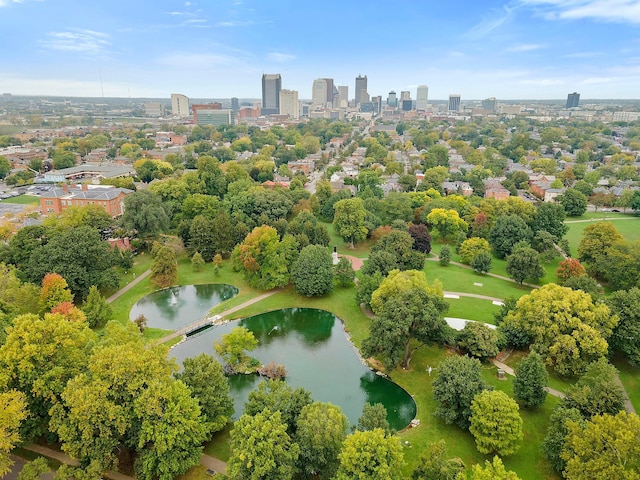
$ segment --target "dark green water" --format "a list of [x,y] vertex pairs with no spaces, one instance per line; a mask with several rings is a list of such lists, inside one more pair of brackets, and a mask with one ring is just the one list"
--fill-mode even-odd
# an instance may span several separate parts
[[[392,428],[399,430],[407,426],[416,415],[416,405],[411,396],[396,384],[374,373],[360,362],[356,350],[347,338],[341,321],[330,312],[313,309],[284,309],[262,314],[215,327],[189,339],[173,348],[170,353],[181,363],[184,359],[201,353],[214,354],[213,344],[239,324],[254,333],[260,344],[251,354],[265,364],[272,362],[284,365],[287,371],[286,381],[295,388],[301,386],[310,391],[315,401],[330,402],[341,407],[351,424],[356,424],[365,403],[382,403],[388,411],[388,419]],[[255,375],[240,375],[229,378],[236,409],[235,419],[242,413],[243,406],[250,392],[256,388],[261,379]]]
[[129,319],[133,320],[143,313],[147,319],[149,327],[171,330],[178,329],[203,318],[211,308],[225,300],[232,298],[238,293],[238,289],[232,285],[222,284],[205,284],[203,285],[191,285],[176,287],[172,287],[149,294],[136,303],[131,310]]

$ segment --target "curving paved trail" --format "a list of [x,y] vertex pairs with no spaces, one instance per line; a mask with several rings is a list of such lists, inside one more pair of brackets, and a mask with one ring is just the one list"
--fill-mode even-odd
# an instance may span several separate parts
[[592,218],[594,219],[573,220],[569,220],[564,222],[565,224],[580,223],[590,223],[615,221],[630,220],[640,220],[640,217],[614,217],[612,218],[604,218],[600,219]]
[[139,283],[151,274],[151,269],[148,269],[139,276],[132,281],[121,289],[116,292],[107,299],[107,303],[110,303],[114,301]]
[[[486,273],[485,275],[520,285],[526,286],[532,288],[540,288],[540,286],[524,282],[520,284],[511,278],[496,274],[492,273]],[[463,264],[458,262],[451,261],[450,264],[471,270],[473,269],[468,265]],[[439,261],[439,256],[430,257],[425,260],[429,261]]]

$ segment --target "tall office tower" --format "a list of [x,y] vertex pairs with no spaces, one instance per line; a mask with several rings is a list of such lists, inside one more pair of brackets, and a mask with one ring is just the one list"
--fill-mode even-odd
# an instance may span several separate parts
[[179,117],[188,117],[190,113],[189,112],[189,99],[186,95],[176,93],[172,93],[171,95],[172,115]]
[[428,86],[424,85],[417,86],[416,97],[416,110],[423,111],[427,110],[428,106]]
[[401,100],[401,110],[404,111],[411,111],[413,108],[413,101],[410,99],[403,99],[405,100]]
[[375,96],[371,97],[371,103],[372,103],[376,105],[375,113],[380,113],[382,109],[382,97],[380,96]]
[[325,80],[327,86],[327,90],[326,103],[331,105],[332,107],[334,98],[337,93],[337,90],[334,84],[334,80],[331,78],[325,78],[322,80]]
[[234,111],[238,111],[239,109],[239,101],[237,97],[232,97],[231,100],[231,109]]
[[326,106],[328,95],[328,85],[326,79],[317,79],[313,81],[312,94],[312,104]]
[[281,74],[263,74],[262,79],[262,115],[279,114],[279,103],[281,87]]
[[459,111],[461,98],[460,94],[450,94],[449,97],[448,110],[451,111],[455,111],[455,112]]
[[348,86],[338,86],[339,103],[338,107],[343,108],[347,108],[348,106],[349,101],[348,96]]
[[567,108],[574,108],[579,106],[580,94],[575,92],[567,95],[566,109]]
[[495,112],[497,109],[497,101],[495,97],[491,97],[482,101],[482,109],[485,110]]
[[409,91],[401,91],[400,101],[401,100],[409,100],[411,99]]
[[365,103],[369,101],[369,96],[367,92],[367,76],[362,77],[364,76],[358,75],[355,80],[355,104]]
[[387,101],[387,105],[393,107],[397,107],[398,105],[398,100],[395,91],[390,91],[388,95]]
[[284,115],[288,115],[292,119],[299,119],[299,110],[298,91],[284,89],[280,91],[280,98],[279,102],[280,106],[280,114]]

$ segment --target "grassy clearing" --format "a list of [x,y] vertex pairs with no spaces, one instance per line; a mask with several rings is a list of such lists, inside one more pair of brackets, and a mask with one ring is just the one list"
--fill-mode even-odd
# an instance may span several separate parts
[[0,200],[0,203],[18,204],[23,205],[40,205],[40,198],[35,196],[29,195],[20,195],[18,196]]
[[[611,222],[627,242],[631,242],[640,240],[640,217],[635,217],[628,214],[621,218],[629,218],[629,220]],[[593,222],[572,223],[568,224],[569,228],[565,237],[569,242],[571,249],[572,256],[577,256],[578,247],[580,242],[583,237],[584,229],[589,225],[596,223],[595,219]],[[614,214],[618,216],[623,214]]]
[[224,461],[228,461],[230,454],[230,432],[234,425],[230,423],[222,430],[216,433],[210,442],[206,443],[204,449],[204,453]]
[[330,237],[330,247],[337,246],[338,253],[346,255],[349,255],[360,258],[364,258],[368,257],[371,247],[376,243],[369,239],[356,244],[354,249],[351,248],[350,244],[345,242],[336,232],[332,223],[322,223],[327,227]]
[[[573,383],[573,379],[558,376],[548,369],[547,369],[549,376],[549,386],[554,389],[564,393],[570,388]],[[508,358],[504,360],[504,363],[515,369],[522,359],[528,355],[530,351],[516,350],[510,354]]]
[[[424,270],[430,283],[436,279],[441,281],[445,291],[472,293],[484,295],[502,299],[512,296],[517,298],[530,292],[530,288],[490,276],[478,274],[469,269],[454,265],[442,266],[437,262],[433,261],[426,261]],[[481,287],[473,284],[482,283]]]
[[500,307],[495,305],[491,301],[478,299],[467,297],[461,297],[458,299],[446,299],[450,306],[446,316],[451,317],[468,319],[493,324],[495,323],[494,317],[494,313],[499,311]]
[[624,358],[617,354],[612,360],[612,362],[619,371],[619,376],[636,411],[636,412],[640,412],[640,368],[632,365]]

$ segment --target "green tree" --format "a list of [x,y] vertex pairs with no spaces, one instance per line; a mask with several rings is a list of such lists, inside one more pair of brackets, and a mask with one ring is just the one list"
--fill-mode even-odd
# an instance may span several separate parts
[[20,441],[19,428],[21,424],[28,416],[27,404],[25,396],[22,392],[14,390],[0,392],[0,476],[3,476],[11,471],[10,467],[15,463],[10,459],[10,454],[13,449]]
[[527,407],[535,407],[543,404],[546,398],[547,394],[546,388],[548,384],[548,374],[541,357],[535,353],[531,353],[521,361],[517,366],[515,370],[516,376],[513,383],[514,395],[520,401]]
[[402,449],[398,438],[394,436],[385,436],[384,430],[378,429],[370,431],[357,431],[347,437],[343,444],[342,450],[339,456],[340,464],[335,480],[399,480],[403,478],[402,471],[404,460]]
[[177,276],[177,260],[175,252],[172,247],[166,245],[160,247],[153,255],[153,262],[151,268],[151,281],[159,287],[161,288],[165,288],[175,283]]
[[611,346],[616,350],[624,353],[631,363],[635,365],[640,365],[640,288],[636,287],[625,291],[618,291],[613,293],[605,300],[611,311],[619,317],[619,322],[610,339]]
[[7,159],[7,157],[0,155],[0,179],[4,179],[8,174],[11,170],[12,166],[11,162]]
[[470,264],[474,257],[483,252],[488,253],[492,250],[489,244],[485,238],[472,237],[463,241],[458,250],[462,263]]
[[387,436],[393,433],[387,420],[387,411],[383,404],[379,403],[372,404],[370,403],[365,403],[362,414],[359,418],[355,429],[361,431],[367,431],[379,428],[383,430]]
[[28,406],[29,417],[21,428],[26,440],[32,440],[47,432],[49,425],[49,412],[52,407],[60,402],[61,396],[67,382],[86,368],[89,352],[96,338],[85,322],[70,322],[60,314],[45,314],[44,318],[31,314],[24,314],[16,317],[7,331],[6,341],[0,348],[0,365],[7,388],[24,392]]
[[48,460],[44,457],[39,457],[34,460],[30,462],[26,463],[18,475],[17,480],[39,480],[41,476],[50,472],[51,472],[51,468],[49,467]]
[[611,222],[599,222],[593,224],[587,225],[584,230],[583,235],[578,248],[578,257],[580,261],[587,266],[587,271],[592,275],[604,278],[609,268],[608,255],[608,250],[616,243],[623,241],[623,238]]
[[332,478],[338,467],[338,457],[349,426],[348,420],[339,407],[326,403],[315,402],[302,408],[297,420],[297,427],[295,440],[300,449],[297,465],[298,470],[304,475],[311,478],[327,479]]
[[526,244],[522,243],[514,246],[511,254],[507,256],[507,261],[506,270],[508,275],[521,285],[525,279],[529,278],[537,281],[545,275],[545,271],[541,263],[540,254]]
[[369,275],[379,271],[385,276],[392,270],[396,269],[401,270],[420,270],[424,269],[425,254],[412,249],[414,241],[409,232],[391,229],[389,233],[384,234],[376,243],[371,250],[368,261],[362,270],[362,274]]
[[470,265],[476,273],[486,274],[491,270],[492,264],[492,257],[490,253],[486,252],[481,252],[476,255],[472,258]]
[[215,350],[223,359],[229,367],[240,370],[249,366],[253,359],[245,353],[254,349],[258,346],[258,341],[255,337],[252,332],[241,326],[234,328],[230,333],[222,335],[221,340],[214,345]]
[[292,236],[286,236],[280,241],[276,230],[272,227],[264,225],[256,228],[246,237],[244,242],[235,248],[232,257],[235,269],[244,271],[250,285],[263,290],[267,290],[277,287],[281,287],[289,283],[290,275],[290,267],[297,251],[296,243]]
[[511,254],[513,247],[520,241],[530,242],[532,235],[532,231],[523,219],[519,215],[512,214],[498,217],[494,225],[489,232],[489,242],[497,256],[500,258],[504,258]]
[[293,265],[291,273],[291,277],[296,290],[300,294],[308,297],[313,296],[321,296],[330,292],[333,288],[333,266],[332,257],[327,248],[321,245],[308,245],[302,249],[298,258]]
[[473,357],[483,360],[494,357],[500,352],[502,341],[496,329],[479,322],[472,321],[468,321],[458,335],[457,340],[457,345]]
[[194,357],[188,358],[183,361],[183,369],[181,373],[176,373],[175,377],[185,383],[199,403],[202,416],[207,425],[209,436],[214,433],[223,429],[230,420],[234,410],[233,401],[230,395],[230,388],[222,367],[213,356],[202,353]]
[[640,470],[640,418],[635,414],[622,411],[615,416],[607,415],[598,415],[593,417],[583,425],[577,422],[569,421],[567,425],[567,435],[562,457],[566,462],[564,477],[568,480],[601,480],[614,478],[619,479],[630,480],[638,478]]
[[462,460],[458,457],[445,459],[446,449],[446,445],[444,439],[434,443],[429,443],[427,447],[427,453],[422,455],[416,468],[413,470],[411,480],[455,480],[458,474],[464,472],[465,466]]
[[121,225],[126,229],[137,232],[138,236],[142,238],[152,238],[167,228],[169,224],[169,218],[160,198],[147,190],[141,190],[126,196],[124,200],[124,205],[125,209],[120,221]]
[[355,273],[350,260],[346,257],[342,256],[334,267],[334,277],[338,285],[342,287],[351,287],[354,283]]
[[189,229],[189,250],[192,252],[199,252],[205,263],[211,261],[217,252],[215,246],[217,233],[212,219],[204,215],[198,215],[191,221],[191,225]]
[[266,409],[252,416],[245,414],[236,421],[231,432],[231,454],[227,464],[227,470],[230,477],[239,480],[285,480],[293,478],[294,472],[294,465],[299,455],[299,448],[297,444],[292,442],[290,437],[287,433],[287,425],[282,421],[280,412]]
[[426,220],[429,225],[439,233],[441,239],[445,240],[453,238],[460,232],[466,232],[468,229],[468,224],[461,218],[456,210],[440,208],[434,208],[427,216]]
[[365,219],[365,208],[362,199],[358,198],[343,199],[334,204],[334,216],[333,223],[337,234],[341,236],[345,242],[350,242],[352,248],[354,248],[354,244],[364,239],[367,234],[367,230],[364,225]]
[[523,438],[522,426],[523,422],[520,416],[518,404],[505,393],[501,391],[496,390],[492,391],[483,391],[475,396],[471,406],[470,431],[475,438],[477,449],[482,453],[489,454],[510,455],[515,454],[520,447],[519,443]]
[[440,251],[439,258],[439,262],[441,266],[445,266],[449,265],[451,257],[450,248],[448,245],[443,245]]
[[458,474],[455,480],[521,480],[515,472],[506,470],[502,461],[498,456],[494,456],[493,461],[490,463],[487,459],[484,466],[477,464],[473,466],[469,476],[463,472]]
[[568,430],[567,423],[570,421],[581,423],[585,422],[578,409],[568,408],[562,403],[556,406],[552,412],[546,434],[541,446],[543,453],[555,471],[560,474],[565,468],[566,464],[561,455],[563,451]]
[[293,436],[296,431],[297,420],[300,413],[305,406],[312,403],[310,392],[301,387],[294,389],[285,382],[281,380],[268,380],[259,384],[257,389],[251,392],[245,405],[245,414],[254,415],[266,409],[273,411],[280,411],[283,423],[287,424],[287,432]]
[[562,375],[576,375],[582,373],[590,362],[606,355],[608,347],[606,340],[619,320],[604,304],[595,304],[587,293],[552,284],[548,284],[520,298],[516,304],[516,308],[508,313],[501,326],[522,332],[532,344],[532,349],[541,355],[549,365]]
[[636,192],[635,190],[631,199],[630,206],[636,215],[640,212],[640,192],[639,194],[637,189]]
[[202,444],[207,437],[208,429],[200,414],[200,408],[197,400],[191,397],[190,392],[183,382],[165,378],[160,381],[152,382],[133,401],[133,412],[135,416],[135,423],[138,430],[136,435],[138,456],[134,465],[137,478],[148,480],[172,480],[194,466],[199,464],[203,448]]
[[97,287],[94,285],[90,287],[85,303],[82,306],[82,310],[86,316],[89,326],[93,328],[102,327],[111,319],[113,313],[111,307],[100,293]]
[[567,407],[576,409],[587,419],[595,415],[609,414],[613,415],[625,409],[623,389],[620,385],[616,368],[608,362],[604,357],[590,364],[574,385],[568,390],[563,402]]
[[569,227],[564,223],[565,219],[565,211],[563,206],[559,204],[544,202],[537,209],[535,218],[532,225],[533,232],[538,232],[542,230],[546,231],[552,235],[558,241],[565,235]]
[[471,405],[475,396],[488,388],[482,377],[482,368],[479,360],[465,356],[450,356],[440,363],[436,371],[436,377],[433,382],[433,394],[438,406],[435,412],[435,416],[442,419],[448,424],[455,423],[461,428],[466,429],[470,427]]
[[196,251],[193,255],[191,259],[191,261],[192,267],[194,272],[201,272],[205,265],[205,262],[200,252]]
[[371,306],[375,314],[370,326],[370,335],[363,343],[362,349],[365,356],[380,354],[386,367],[390,369],[399,364],[406,368],[409,363],[414,349],[411,349],[411,340],[416,339],[422,342],[434,341],[445,341],[448,337],[448,326],[442,317],[448,306],[437,287],[429,286],[424,273],[412,270],[401,272],[394,269],[372,295]]
[[583,193],[575,189],[569,188],[561,195],[557,199],[564,209],[566,214],[569,216],[581,216],[587,211],[587,199]]

